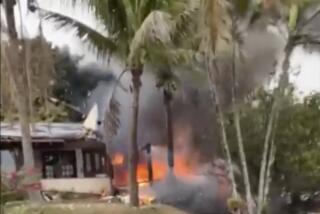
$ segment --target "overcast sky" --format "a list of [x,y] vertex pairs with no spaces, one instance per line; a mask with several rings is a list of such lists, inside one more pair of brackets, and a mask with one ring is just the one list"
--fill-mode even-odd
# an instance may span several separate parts
[[[303,94],[307,94],[313,91],[320,91],[320,54],[314,53],[308,53],[301,48],[296,48],[291,58],[292,64],[292,68],[296,69],[300,68],[301,69],[298,75],[292,76],[292,80],[294,83]],[[89,53],[85,48],[82,41],[75,36],[74,35],[72,30],[57,30],[51,22],[44,21],[43,27],[45,36],[48,40],[59,47],[68,46],[72,54],[84,55],[84,59],[83,63],[91,62],[95,62],[96,59],[93,53]],[[58,5],[57,0],[39,0],[40,7],[55,11],[74,17],[91,26],[99,27],[95,21],[94,17],[84,8],[78,7],[76,9],[72,9],[71,5],[67,3]],[[25,27],[24,33],[31,37],[37,35],[39,19],[37,14],[33,14],[27,11],[25,6],[26,0],[21,0],[22,4],[23,23]],[[18,8],[16,8],[16,14],[18,14]]]

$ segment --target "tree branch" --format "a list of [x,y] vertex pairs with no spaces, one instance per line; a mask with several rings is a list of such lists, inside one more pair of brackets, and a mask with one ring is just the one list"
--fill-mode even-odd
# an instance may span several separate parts
[[319,15],[320,15],[320,7],[318,7],[318,9],[306,20],[300,24],[298,28],[298,32],[304,27],[311,22]]
[[320,45],[320,37],[319,39],[317,38],[311,37],[313,36],[304,35],[302,36],[300,38],[300,36],[294,41],[294,45],[300,45],[309,44]]

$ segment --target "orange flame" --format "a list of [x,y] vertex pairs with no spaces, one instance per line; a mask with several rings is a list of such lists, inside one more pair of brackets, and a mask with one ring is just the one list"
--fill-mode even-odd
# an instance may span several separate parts
[[112,164],[115,166],[118,166],[123,164],[124,162],[124,155],[120,153],[116,153],[113,158],[112,160]]
[[[128,172],[125,168],[123,164],[124,164],[124,155],[119,153],[118,153],[113,157],[112,162],[115,168],[115,184],[119,186],[126,185],[128,180]],[[193,169],[192,165],[188,164],[186,160],[182,156],[176,155],[174,159],[175,159],[174,172],[177,176],[185,177],[193,173]],[[152,161],[153,177],[154,181],[159,180],[165,178],[168,172],[168,166],[166,160],[159,160],[157,159]],[[148,182],[148,176],[149,174],[147,164],[146,162],[140,162],[137,167],[137,181],[140,183],[144,183]]]

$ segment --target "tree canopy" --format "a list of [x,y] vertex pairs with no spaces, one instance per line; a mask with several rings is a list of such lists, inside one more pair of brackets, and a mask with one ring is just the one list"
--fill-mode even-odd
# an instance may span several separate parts
[[[318,118],[320,118],[320,93],[315,93],[300,100],[295,96],[292,89],[291,93],[283,99],[284,106],[280,113],[277,128],[273,138],[274,142],[277,147],[273,173],[272,174],[272,191],[278,193],[307,192],[311,191],[315,192],[319,190],[320,175],[319,171],[320,161],[319,155],[320,151],[320,124]],[[242,129],[246,153],[248,157],[248,164],[251,175],[253,186],[257,186],[259,171],[259,162],[262,151],[262,144],[273,96],[273,91],[260,90],[254,100],[244,106],[241,113]],[[228,120],[228,131],[232,147],[233,156],[237,157],[237,149],[235,145],[235,135],[232,125],[233,121],[231,116]]]

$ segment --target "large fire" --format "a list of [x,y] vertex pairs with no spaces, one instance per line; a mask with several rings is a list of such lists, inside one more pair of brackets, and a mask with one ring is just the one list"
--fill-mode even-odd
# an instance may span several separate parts
[[[223,199],[228,198],[231,192],[231,188],[224,162],[223,160],[217,159],[212,162],[205,163],[199,162],[200,154],[194,151],[190,152],[190,151],[175,147],[176,150],[174,154],[174,175],[179,178],[179,180],[185,184],[189,184],[191,188],[197,188],[202,185],[202,186],[207,187],[212,190],[212,185],[208,185],[208,181],[212,180],[214,182],[211,176],[215,176],[216,180],[218,183],[218,188],[216,194]],[[160,146],[152,146],[151,154],[140,151],[139,155],[140,159],[137,168],[137,180],[139,184],[139,199],[141,204],[149,204],[153,202],[156,196],[155,190],[153,188],[150,184],[150,171],[152,171],[152,181],[158,184],[171,177],[166,178],[169,173],[167,159],[167,148]],[[120,189],[128,185],[128,178],[127,157],[122,153],[115,153],[112,158],[112,162],[114,169],[114,185]],[[152,165],[152,170],[150,170],[150,162]],[[151,157],[152,160],[147,159]]]
[[[189,185],[190,188],[197,188],[202,187],[199,189],[210,187],[209,189],[215,192],[211,186],[215,186],[207,183],[218,181],[218,187],[217,194],[222,198],[228,198],[231,191],[230,182],[227,175],[227,169],[224,165],[223,160],[221,163],[214,160],[205,162],[199,151],[195,150],[192,146],[191,139],[193,139],[191,133],[191,128],[185,125],[181,125],[175,128],[174,145],[174,175],[182,185]],[[137,168],[137,180],[139,184],[139,198],[141,204],[150,204],[156,196],[158,185],[167,185],[167,180],[169,185],[173,177],[167,175],[171,174],[168,165],[167,146],[163,145],[152,145],[148,144],[139,151],[139,160]],[[113,181],[114,185],[120,189],[128,186],[129,171],[128,170],[128,160],[126,154],[121,152],[118,152],[113,154],[111,161],[113,166],[114,177]],[[155,182],[155,185],[151,185],[150,181]],[[214,180],[212,176],[217,177]],[[127,201],[128,195],[125,195]],[[215,194],[214,192],[210,197]]]
[[[112,159],[112,163],[114,167],[115,177],[115,186],[125,186],[128,181],[128,171],[126,167],[127,164],[125,158],[124,154],[120,153],[115,153]],[[153,154],[152,164],[153,176],[153,180],[156,181],[165,178],[168,172],[168,166],[166,160],[166,155],[163,155],[163,150],[161,150],[161,158],[158,154]],[[175,154],[174,160],[175,164],[174,167],[174,171],[175,175],[180,176],[186,177],[191,174],[193,169],[192,164],[187,161],[182,155]],[[142,184],[148,182],[149,173],[146,159],[141,159],[137,167],[137,177],[138,183]]]

